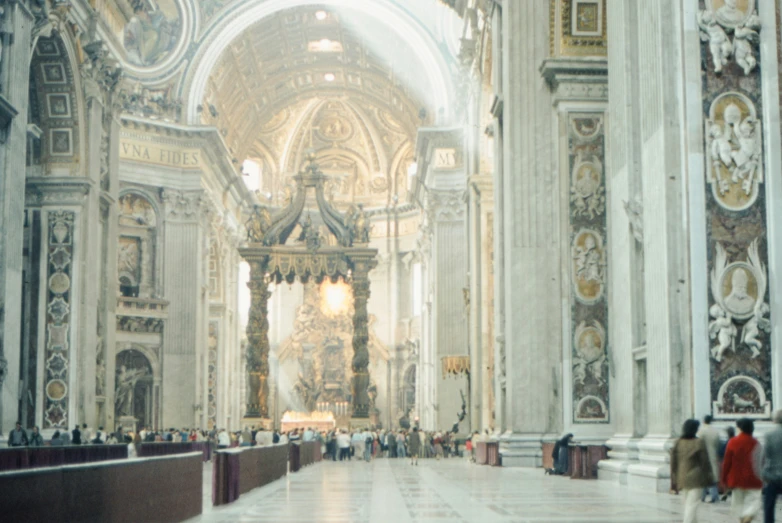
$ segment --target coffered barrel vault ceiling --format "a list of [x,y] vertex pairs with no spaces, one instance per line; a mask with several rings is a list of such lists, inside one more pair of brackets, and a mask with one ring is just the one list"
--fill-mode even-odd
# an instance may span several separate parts
[[275,204],[284,201],[286,178],[298,171],[307,150],[314,149],[323,169],[333,180],[329,190],[337,204],[363,203],[371,207],[386,207],[395,195],[402,199],[407,189],[407,171],[411,162],[417,126],[432,123],[438,110],[437,100],[431,99],[433,90],[427,83],[427,73],[408,44],[373,20],[358,13],[314,6],[282,11],[257,23],[238,36],[224,52],[211,74],[202,105],[202,123],[219,127],[236,160],[253,159],[262,165],[263,175],[262,191],[271,195]]

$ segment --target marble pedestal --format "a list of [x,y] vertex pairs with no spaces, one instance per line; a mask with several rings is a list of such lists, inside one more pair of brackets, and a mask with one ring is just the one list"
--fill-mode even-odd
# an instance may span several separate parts
[[123,433],[127,434],[131,432],[135,433],[138,422],[138,419],[132,416],[121,416],[118,421],[118,426],[121,428]]
[[628,485],[628,469],[630,465],[638,463],[638,440],[629,435],[624,436],[618,435],[605,442],[609,448],[608,459],[598,462],[598,480],[610,481],[623,485]]
[[627,484],[631,489],[662,493],[670,491],[670,450],[674,440],[668,436],[658,435],[646,436],[638,442],[638,462],[629,464],[627,468]]
[[254,417],[246,417],[242,418],[241,425],[242,429],[255,427],[256,429],[271,430],[273,429],[273,420],[268,418]]
[[499,437],[502,466],[511,467],[542,467],[542,440],[545,435],[537,435],[512,433],[508,432]]

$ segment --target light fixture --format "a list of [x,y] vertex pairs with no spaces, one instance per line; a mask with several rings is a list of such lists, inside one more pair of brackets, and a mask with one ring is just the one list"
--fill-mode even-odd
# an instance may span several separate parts
[[334,82],[336,78],[335,74],[331,73],[326,73],[324,76],[325,81],[330,82]]
[[341,279],[334,283],[327,279],[320,285],[321,303],[321,310],[326,316],[334,317],[348,312],[350,304],[351,293],[351,288]]
[[320,10],[315,13],[315,15],[316,19],[320,21],[324,21],[328,16],[329,15],[325,12],[327,11]]
[[332,41],[328,38],[324,38],[319,41],[319,45],[321,49],[325,51],[330,49],[332,45]]

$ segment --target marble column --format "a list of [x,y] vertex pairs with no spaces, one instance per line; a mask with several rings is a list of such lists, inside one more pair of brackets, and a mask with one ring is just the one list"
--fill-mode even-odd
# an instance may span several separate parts
[[[457,416],[461,409],[463,393],[469,404],[471,384],[467,375],[444,376],[442,370],[442,358],[449,356],[467,356],[469,349],[467,338],[467,307],[464,290],[467,283],[467,259],[468,253],[465,222],[466,218],[466,208],[463,191],[449,191],[430,189],[427,195],[427,215],[432,224],[432,243],[431,262],[434,269],[431,273],[433,291],[432,314],[433,339],[435,351],[435,374],[437,414],[433,430],[449,430],[457,420]],[[472,426],[469,418],[463,421],[462,431]]]
[[469,291],[469,313],[471,372],[471,416],[473,420],[473,430],[495,429],[492,415],[496,408],[494,386],[495,368],[492,309],[494,300],[493,275],[493,185],[491,177],[486,175],[476,175],[470,178],[469,201],[470,270]]
[[[694,12],[676,0],[663,0],[656,2],[609,4],[608,33],[620,39],[617,47],[609,46],[609,84],[613,90],[609,97],[609,154],[612,170],[608,205],[611,219],[615,220],[611,236],[618,242],[611,257],[617,264],[612,273],[614,288],[625,288],[631,291],[612,305],[612,322],[619,327],[612,330],[617,366],[624,374],[617,381],[621,417],[615,436],[620,464],[613,473],[633,487],[667,492],[669,485],[668,449],[684,418],[692,414],[691,298],[689,252],[691,214],[687,206],[688,182],[704,175],[691,167],[683,145],[691,140],[691,131],[701,125],[689,119],[687,107],[701,107],[700,96],[683,87],[691,80],[682,64],[698,34]],[[628,441],[637,436],[638,462],[633,461],[636,442]],[[642,280],[642,288],[632,285]]]
[[0,431],[5,433],[12,428],[18,416],[19,396],[20,351],[22,316],[22,256],[25,191],[25,156],[27,137],[27,120],[29,96],[28,80],[30,72],[31,48],[34,18],[26,2],[14,2],[4,6],[3,22],[4,32],[2,36],[4,43],[0,57],[0,112],[7,127],[0,130],[0,226],[3,233],[0,237]]
[[502,9],[501,45],[502,91],[502,181],[495,187],[497,203],[501,210],[502,247],[498,269],[504,294],[504,312],[499,312],[504,324],[499,327],[505,349],[504,434],[500,440],[503,466],[540,466],[542,461],[542,438],[562,430],[562,378],[561,365],[562,329],[560,207],[561,186],[557,177],[556,149],[551,141],[555,134],[550,92],[538,71],[549,50],[549,2],[506,2]]
[[203,205],[203,191],[181,191],[164,189],[162,193],[166,217],[164,224],[164,263],[163,278],[164,298],[170,302],[168,319],[164,333],[163,351],[164,381],[162,390],[163,404],[162,426],[188,426],[193,423],[194,407],[198,402],[197,357],[205,341],[201,334],[202,320],[206,317],[201,305],[206,282],[202,282],[203,246],[206,237],[201,222],[201,213]]

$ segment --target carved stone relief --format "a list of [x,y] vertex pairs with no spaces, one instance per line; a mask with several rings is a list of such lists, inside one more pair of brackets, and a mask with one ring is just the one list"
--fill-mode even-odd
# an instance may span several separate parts
[[728,92],[720,95],[712,103],[706,123],[707,149],[707,176],[716,201],[728,210],[739,211],[750,207],[757,200],[760,185],[763,181],[762,142],[762,129],[753,102],[746,96],[737,92]]
[[608,318],[606,293],[607,273],[605,192],[604,159],[605,155],[603,113],[572,113],[567,117],[570,169],[571,288],[572,380],[573,423],[605,423],[609,421],[608,356],[607,322]]
[[770,305],[767,267],[766,200],[764,179],[762,114],[763,106],[758,40],[760,27],[755,0],[701,0],[698,20],[702,37],[701,52],[703,68],[704,113],[705,127],[707,246],[710,280],[708,295],[709,317],[709,352],[712,413],[717,419],[735,419],[741,417],[767,419],[772,411]]

